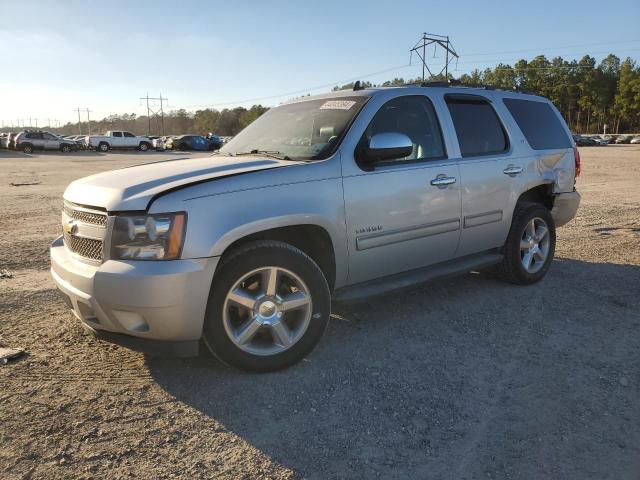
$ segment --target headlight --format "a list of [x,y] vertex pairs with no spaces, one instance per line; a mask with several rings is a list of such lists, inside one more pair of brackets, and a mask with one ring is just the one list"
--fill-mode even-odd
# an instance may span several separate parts
[[120,215],[116,217],[111,243],[111,258],[127,260],[171,260],[179,258],[182,248],[186,224],[186,212],[175,213],[140,215]]

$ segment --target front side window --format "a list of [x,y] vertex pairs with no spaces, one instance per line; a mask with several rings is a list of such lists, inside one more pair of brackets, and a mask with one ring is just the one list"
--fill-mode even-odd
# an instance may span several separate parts
[[533,150],[572,148],[572,146],[565,129],[557,115],[553,110],[550,105],[544,102],[505,98],[503,102],[515,120]]
[[244,129],[219,151],[223,154],[234,155],[265,151],[295,160],[317,160],[327,158],[335,151],[347,130],[369,97],[363,96],[348,96],[298,101],[272,108]]
[[420,95],[398,97],[387,102],[378,110],[365,131],[359,143],[359,148],[366,146],[374,135],[382,133],[400,133],[406,135],[411,141],[413,145],[413,152],[406,157],[396,159],[392,161],[404,161],[438,159],[445,157],[445,153],[440,126],[435,112],[431,102],[427,97]]
[[131,138],[136,136],[129,132],[122,132],[124,133],[124,137]]
[[454,124],[461,152],[462,157],[478,156],[502,153],[508,150],[509,144],[506,134],[495,111],[488,101],[481,97],[469,95],[446,95],[445,99]]

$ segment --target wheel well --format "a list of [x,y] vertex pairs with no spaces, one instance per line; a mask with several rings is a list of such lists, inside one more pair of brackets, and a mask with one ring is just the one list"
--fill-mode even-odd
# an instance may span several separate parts
[[550,210],[553,208],[553,196],[551,192],[552,185],[548,184],[543,184],[532,188],[528,190],[521,194],[519,198],[517,203],[527,202],[531,202],[538,203],[544,206]]
[[223,255],[228,252],[249,241],[262,240],[275,240],[287,243],[301,250],[314,260],[324,274],[330,289],[332,291],[335,284],[335,256],[333,246],[329,234],[321,227],[314,225],[296,225],[294,226],[281,227],[258,232],[242,238],[232,243],[225,251]]

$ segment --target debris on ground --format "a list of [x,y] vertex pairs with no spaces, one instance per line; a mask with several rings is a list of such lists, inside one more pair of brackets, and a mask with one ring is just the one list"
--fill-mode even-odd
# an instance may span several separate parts
[[9,270],[3,269],[1,270],[0,271],[0,279],[10,279],[14,277],[14,276]]
[[26,186],[39,185],[42,183],[40,182],[29,182],[17,183],[11,182],[11,185],[14,186]]
[[12,348],[0,347],[0,364],[6,365],[10,360],[17,359],[25,353],[25,350],[21,348]]

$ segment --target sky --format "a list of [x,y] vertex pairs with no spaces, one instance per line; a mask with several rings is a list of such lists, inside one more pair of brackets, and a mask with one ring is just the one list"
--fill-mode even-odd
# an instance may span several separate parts
[[[306,93],[321,93],[336,85],[358,79],[380,82],[395,77],[414,78],[421,73],[421,63],[415,55],[410,66],[410,51],[424,31],[449,36],[460,58],[452,67],[455,76],[472,70],[542,54],[572,59],[589,53],[599,61],[609,53],[640,59],[640,1],[632,0],[603,2],[590,0],[524,2],[461,0],[446,3],[421,0],[389,1],[251,1],[126,1],[22,0],[19,8],[21,21],[0,21],[0,126],[16,125],[17,120],[45,127],[52,118],[61,123],[77,120],[76,108],[89,109],[92,120],[114,113],[146,114],[144,95],[168,97],[168,109],[224,108],[257,103],[270,106]],[[427,53],[429,64],[438,70],[444,60],[440,51]],[[0,12],[15,12],[15,0],[0,0]]]

